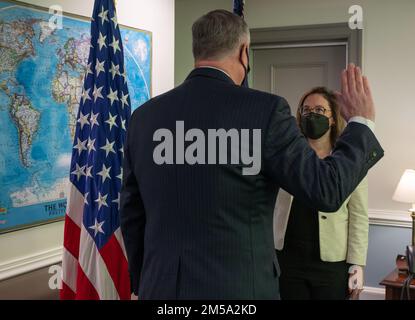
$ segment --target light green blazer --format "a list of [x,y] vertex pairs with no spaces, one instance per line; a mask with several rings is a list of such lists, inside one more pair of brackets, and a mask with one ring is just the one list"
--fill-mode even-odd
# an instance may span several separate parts
[[[368,182],[366,177],[345,202],[337,212],[333,213],[318,212],[319,220],[319,229],[320,257],[322,261],[331,262],[346,261],[351,264],[365,266],[368,246],[368,232],[369,228],[368,213]],[[282,250],[284,245],[284,240],[293,198],[290,194],[280,188],[274,211],[274,240],[276,249]]]

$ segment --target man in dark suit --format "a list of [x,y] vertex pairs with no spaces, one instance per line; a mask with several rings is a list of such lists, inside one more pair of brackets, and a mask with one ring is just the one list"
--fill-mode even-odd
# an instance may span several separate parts
[[[125,151],[123,185],[121,196],[121,226],[128,257],[133,291],[141,299],[279,299],[278,279],[279,269],[274,249],[273,232],[273,211],[278,190],[283,188],[309,206],[325,212],[336,211],[371,168],[384,154],[373,132],[375,110],[367,80],[353,64],[342,75],[342,92],[338,96],[348,125],[330,157],[320,160],[300,132],[285,98],[239,86],[247,75],[248,63],[249,31],[244,21],[236,15],[218,9],[198,19],[193,26],[193,50],[196,66],[181,86],[151,100],[136,110],[131,119]],[[230,135],[226,149],[201,143],[200,132],[206,136],[217,129],[222,129]],[[246,151],[260,150],[260,169],[250,173],[243,170],[251,165],[231,155],[242,155]],[[243,136],[242,130],[262,135],[238,140],[235,132]],[[197,140],[199,148],[186,149]],[[184,136],[182,129],[189,133],[190,128],[198,130]],[[221,156],[227,156],[227,164],[219,160]],[[198,161],[188,164],[189,157]],[[173,138],[165,133],[172,132]]]

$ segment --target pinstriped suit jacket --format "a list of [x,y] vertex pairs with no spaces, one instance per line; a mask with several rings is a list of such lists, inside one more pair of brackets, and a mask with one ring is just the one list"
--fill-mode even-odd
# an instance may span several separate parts
[[[375,163],[383,156],[383,151],[370,129],[363,125],[355,123],[349,124],[330,157],[320,161],[299,131],[295,119],[291,116],[287,102],[281,97],[238,86],[221,71],[207,68],[194,69],[182,85],[151,100],[136,110],[131,118],[125,150],[123,186],[121,196],[121,226],[128,257],[133,290],[142,299],[279,299],[278,281],[279,269],[274,251],[273,230],[273,212],[278,188],[283,188],[309,205],[326,212],[337,210]],[[157,165],[153,159],[153,150],[160,142],[153,142],[154,132],[161,127],[175,132],[176,121],[184,121],[185,129],[200,128],[205,134],[210,129],[261,129],[262,166],[258,176],[241,175],[242,164],[171,164]]]

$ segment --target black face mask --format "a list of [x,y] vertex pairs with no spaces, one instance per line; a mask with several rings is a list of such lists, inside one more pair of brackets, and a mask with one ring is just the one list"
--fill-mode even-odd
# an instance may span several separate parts
[[241,86],[248,87],[248,75],[250,71],[249,57],[249,53],[247,47],[246,49],[246,53],[248,62],[248,66],[246,67],[242,61],[242,55],[243,51],[241,51],[240,60],[241,63],[245,71],[245,75],[243,80],[241,84]]
[[321,138],[325,134],[326,134],[330,127],[329,124],[329,118],[323,115],[315,113],[311,113],[302,117],[301,122],[301,129],[304,135],[308,138],[315,140]]

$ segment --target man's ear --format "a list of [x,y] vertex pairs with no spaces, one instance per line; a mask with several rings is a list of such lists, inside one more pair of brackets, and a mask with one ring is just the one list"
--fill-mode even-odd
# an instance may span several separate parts
[[245,63],[243,64],[247,64],[249,62],[244,60],[249,58],[246,55],[246,58],[243,58],[248,51],[247,51],[248,49],[248,45],[246,43],[242,43],[239,49],[239,59]]
[[245,51],[246,46],[245,44],[241,44],[239,48],[239,58],[241,61],[244,53],[244,49]]
[[249,53],[249,45],[246,43],[244,43],[243,46],[243,50],[248,53]]

